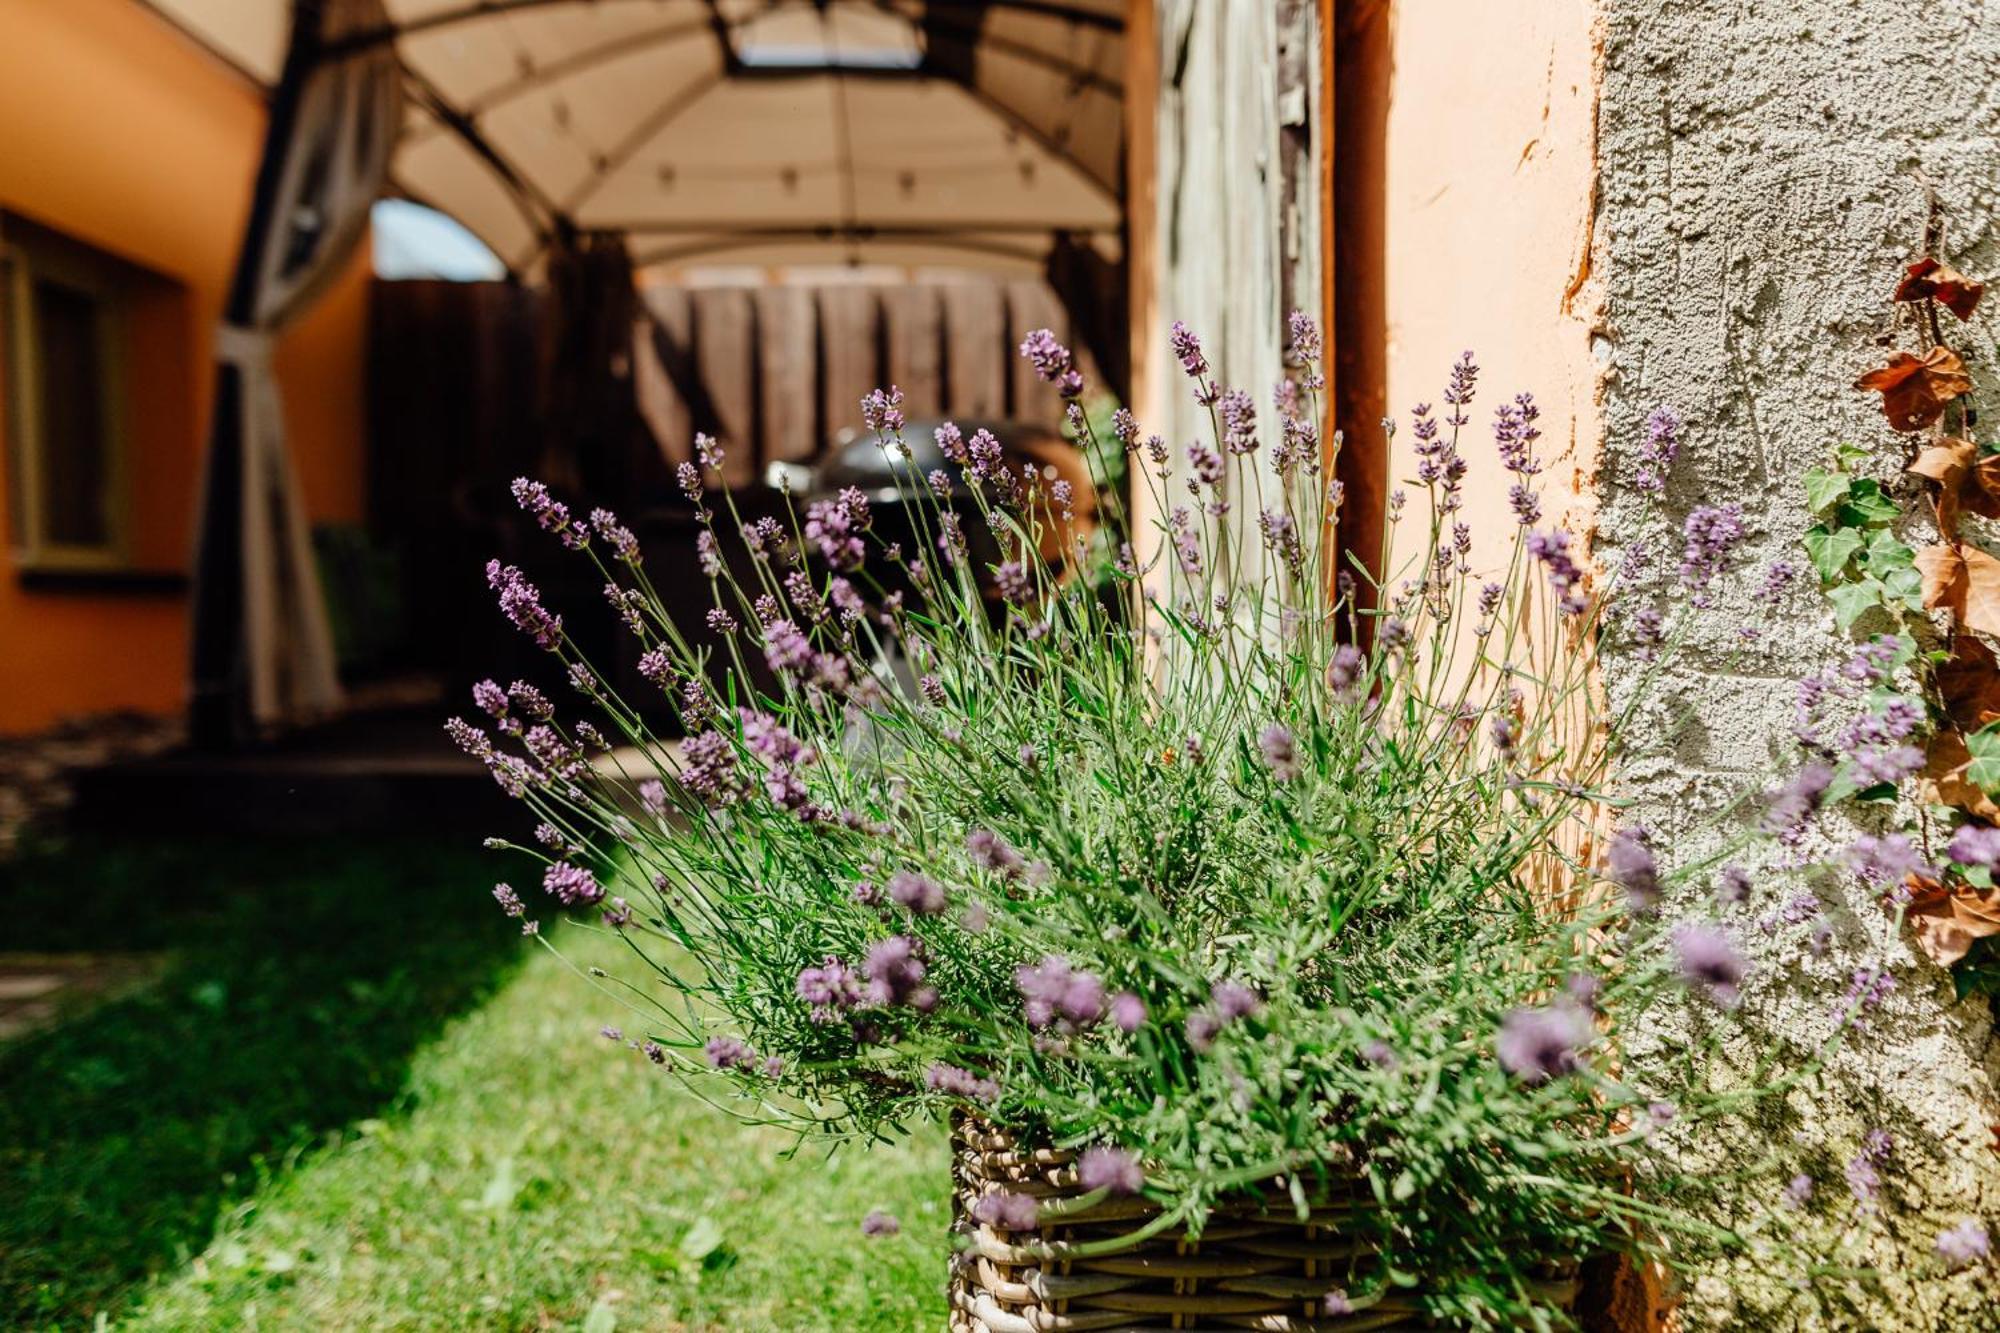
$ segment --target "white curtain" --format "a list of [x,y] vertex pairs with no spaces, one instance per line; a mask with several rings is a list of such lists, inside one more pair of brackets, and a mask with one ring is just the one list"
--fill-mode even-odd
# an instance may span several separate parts
[[[402,78],[388,45],[307,65],[288,137],[266,147],[267,167],[278,167],[261,230],[254,220],[245,244],[256,247],[249,317],[218,330],[217,362],[238,375],[240,407],[236,440],[216,439],[213,449],[236,448],[240,488],[231,496],[212,462],[203,540],[224,541],[232,511],[240,544],[240,655],[231,674],[232,688],[245,692],[248,718],[260,730],[311,720],[336,710],[341,702],[334,647],[293,459],[287,447],[282,400],[271,353],[286,327],[348,263],[365,231],[369,208],[383,188],[401,114]],[[385,23],[380,0],[309,0],[295,6],[295,23],[319,23],[317,46]]]

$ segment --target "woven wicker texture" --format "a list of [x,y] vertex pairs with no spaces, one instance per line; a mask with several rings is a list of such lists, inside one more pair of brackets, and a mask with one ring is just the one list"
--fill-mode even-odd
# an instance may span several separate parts
[[[1436,1328],[1421,1314],[1418,1292],[1382,1289],[1370,1245],[1352,1237],[1354,1217],[1377,1206],[1358,1179],[1352,1192],[1319,1198],[1302,1221],[1286,1196],[1251,1192],[1214,1209],[1198,1240],[1172,1230],[1136,1236],[1159,1211],[1142,1199],[1112,1198],[1078,1209],[1070,1202],[1082,1197],[1070,1153],[1024,1146],[976,1121],[960,1120],[954,1130],[954,1228],[961,1241],[949,1285],[951,1333],[1202,1333],[1345,1333]],[[1010,1232],[974,1219],[973,1209],[980,1197],[994,1190],[1033,1195],[1044,1207],[1034,1232]],[[1575,1301],[1577,1281],[1553,1276],[1543,1291],[1549,1303],[1567,1308]],[[1326,1294],[1337,1288],[1351,1294],[1351,1314],[1324,1314]]]

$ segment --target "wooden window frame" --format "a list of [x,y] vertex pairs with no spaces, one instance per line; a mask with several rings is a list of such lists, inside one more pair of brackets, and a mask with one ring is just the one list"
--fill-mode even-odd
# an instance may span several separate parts
[[[0,216],[0,328],[4,328],[6,362],[4,380],[14,561],[22,572],[104,571],[130,569],[132,528],[126,362],[128,282],[115,261],[33,226],[7,226],[13,219]],[[34,290],[37,281],[50,281],[83,293],[97,305],[98,396],[105,441],[106,539],[101,544],[83,545],[59,542],[46,534],[46,502],[43,491],[50,445],[43,433],[41,345]]]

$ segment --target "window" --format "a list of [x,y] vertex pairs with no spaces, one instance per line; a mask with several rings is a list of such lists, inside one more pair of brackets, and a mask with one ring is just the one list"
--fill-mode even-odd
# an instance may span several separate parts
[[127,280],[123,264],[31,223],[10,216],[0,220],[0,296],[4,296],[6,354],[4,383],[13,539],[21,566],[30,569],[96,569],[127,563],[123,354]]

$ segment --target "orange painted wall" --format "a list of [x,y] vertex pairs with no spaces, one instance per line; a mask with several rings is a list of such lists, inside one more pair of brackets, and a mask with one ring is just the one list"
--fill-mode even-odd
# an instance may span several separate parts
[[[186,572],[190,564],[197,486],[211,393],[209,350],[226,292],[259,154],[265,113],[259,90],[135,0],[0,0],[0,206],[169,279],[150,285],[134,315],[128,363],[134,561],[147,569]],[[37,730],[69,715],[119,708],[166,712],[184,705],[187,686],[187,598],[182,594],[24,590],[11,550],[0,547],[0,734]],[[366,253],[287,337],[276,356],[307,507],[314,520],[356,521],[363,504],[363,375],[368,265]]]

